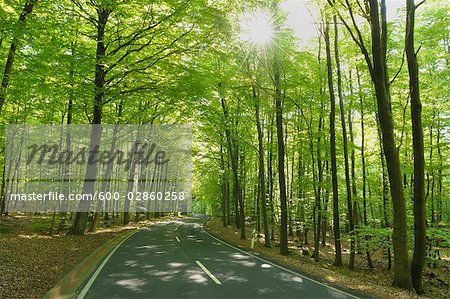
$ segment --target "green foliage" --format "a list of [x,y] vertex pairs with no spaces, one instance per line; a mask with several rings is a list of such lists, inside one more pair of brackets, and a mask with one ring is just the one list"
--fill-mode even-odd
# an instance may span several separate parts
[[427,235],[434,244],[439,244],[440,247],[450,247],[450,229],[446,228],[429,228],[427,231]]
[[[10,44],[19,31],[23,34],[20,40],[4,107],[0,116],[0,123],[63,123],[67,121],[69,100],[73,101],[72,124],[91,123],[95,91],[95,62],[106,68],[103,104],[103,123],[138,123],[149,124],[192,123],[194,133],[193,176],[194,210],[220,216],[224,180],[229,187],[229,194],[234,187],[226,130],[230,133],[233,150],[238,154],[239,181],[242,187],[246,216],[257,219],[258,171],[259,155],[264,156],[268,213],[276,232],[280,210],[277,165],[277,138],[275,130],[275,77],[278,72],[283,103],[283,117],[287,186],[290,219],[311,230],[317,214],[316,193],[321,190],[322,216],[329,227],[333,226],[330,153],[329,114],[330,110],[323,30],[323,22],[335,12],[323,1],[310,1],[319,7],[324,15],[317,15],[317,34],[308,47],[299,48],[299,42],[285,23],[286,15],[271,1],[208,1],[204,0],[122,1],[104,0],[100,1],[40,0],[24,27],[18,26],[18,18],[25,2],[20,0],[8,0],[0,2],[0,70],[4,69]],[[449,174],[450,78],[450,37],[449,1],[428,1],[417,11],[416,38],[418,53],[425,145],[428,236],[442,240],[442,246],[450,246],[449,230],[437,226],[450,224],[450,203],[446,195],[450,187]],[[347,30],[340,24],[338,45],[343,76],[344,107],[352,125],[353,142],[349,142],[349,151],[354,153],[356,194],[352,197],[357,206],[358,228],[351,234],[365,243],[365,237],[370,251],[390,246],[392,213],[389,191],[384,198],[382,156],[373,83],[363,57]],[[389,22],[388,62],[396,140],[400,155],[409,219],[409,239],[412,243],[412,221],[413,155],[407,66],[404,61],[404,23],[403,17]],[[243,12],[252,11],[257,8],[266,10],[273,16],[274,40],[263,47],[239,40],[239,20]],[[336,130],[341,229],[345,228],[348,221],[345,200],[346,196],[342,129],[337,115]],[[106,55],[97,58],[98,11],[110,11],[105,30]],[[363,203],[362,128],[364,122],[364,152],[367,179],[366,200],[367,226],[362,225]],[[255,111],[258,102],[262,126],[264,151],[259,153]],[[360,27],[363,41],[370,46],[370,25],[362,20]],[[340,1],[337,5],[344,18],[350,18],[349,12]],[[318,185],[318,156],[320,155],[323,181]],[[36,229],[48,228],[50,224],[38,221],[33,223]],[[230,198],[230,211],[233,219],[235,198]],[[4,148],[4,135],[0,133],[0,148]]]

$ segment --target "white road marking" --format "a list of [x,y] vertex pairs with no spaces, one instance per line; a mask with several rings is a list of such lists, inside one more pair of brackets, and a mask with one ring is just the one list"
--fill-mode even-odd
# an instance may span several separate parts
[[212,238],[222,243],[243,253],[253,257],[259,260],[278,268],[297,276],[308,280],[314,282],[318,284],[334,290],[338,292],[342,293],[348,296],[356,299],[360,299],[361,298],[341,290],[335,288],[329,285],[320,282],[308,277],[295,272],[283,267],[273,263],[255,255],[238,248],[212,235],[205,230],[203,226],[200,228],[208,235]]
[[196,262],[201,269],[213,280],[216,284],[221,285],[221,282],[206,268],[200,261],[196,261]]
[[79,299],[83,299],[96,279],[100,272],[106,264],[117,249],[127,240],[133,235],[140,230],[138,229],[133,233],[119,243],[106,257],[97,269],[83,288],[79,295],[75,298]]
[[177,237],[179,236],[176,236],[176,240],[180,243],[181,242],[179,238]]

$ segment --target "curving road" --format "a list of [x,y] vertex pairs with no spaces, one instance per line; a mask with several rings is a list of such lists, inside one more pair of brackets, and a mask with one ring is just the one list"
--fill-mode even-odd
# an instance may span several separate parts
[[122,243],[106,258],[81,291],[77,298],[268,298],[358,298],[352,295],[333,288],[244,252],[213,237],[203,230],[200,223],[206,218],[200,217],[183,220],[160,223],[140,230]]

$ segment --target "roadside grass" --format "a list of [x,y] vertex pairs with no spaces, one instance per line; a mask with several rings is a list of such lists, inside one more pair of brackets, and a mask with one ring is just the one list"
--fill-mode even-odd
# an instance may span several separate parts
[[[425,294],[420,296],[392,287],[393,271],[388,271],[386,265],[386,256],[384,251],[377,251],[372,257],[374,269],[368,268],[364,253],[355,255],[355,269],[348,269],[349,249],[349,244],[344,241],[342,255],[344,266],[340,267],[333,266],[334,256],[334,245],[329,243],[329,237],[325,247],[320,246],[320,261],[315,263],[311,256],[313,249],[313,244],[303,246],[310,254],[304,257],[294,237],[289,237],[289,256],[283,256],[279,255],[279,245],[278,240],[272,241],[272,248],[264,248],[264,238],[260,235],[253,250],[249,248],[253,226],[246,225],[246,240],[240,240],[240,230],[233,226],[223,227],[221,220],[213,217],[205,226],[206,230],[221,239],[244,250],[266,258],[290,269],[306,275],[319,281],[349,292],[363,298],[450,298],[450,290],[448,286],[450,282],[450,261],[438,261],[438,268],[424,268],[424,284]],[[310,243],[313,243],[311,238]]]

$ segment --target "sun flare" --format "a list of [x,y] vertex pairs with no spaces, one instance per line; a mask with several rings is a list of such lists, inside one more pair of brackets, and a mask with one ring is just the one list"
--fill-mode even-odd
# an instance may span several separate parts
[[256,46],[266,46],[273,40],[274,36],[274,30],[273,21],[271,16],[267,11],[257,10],[252,12],[248,12],[241,15],[240,22],[240,34],[239,36],[241,40],[246,42],[250,42]]

